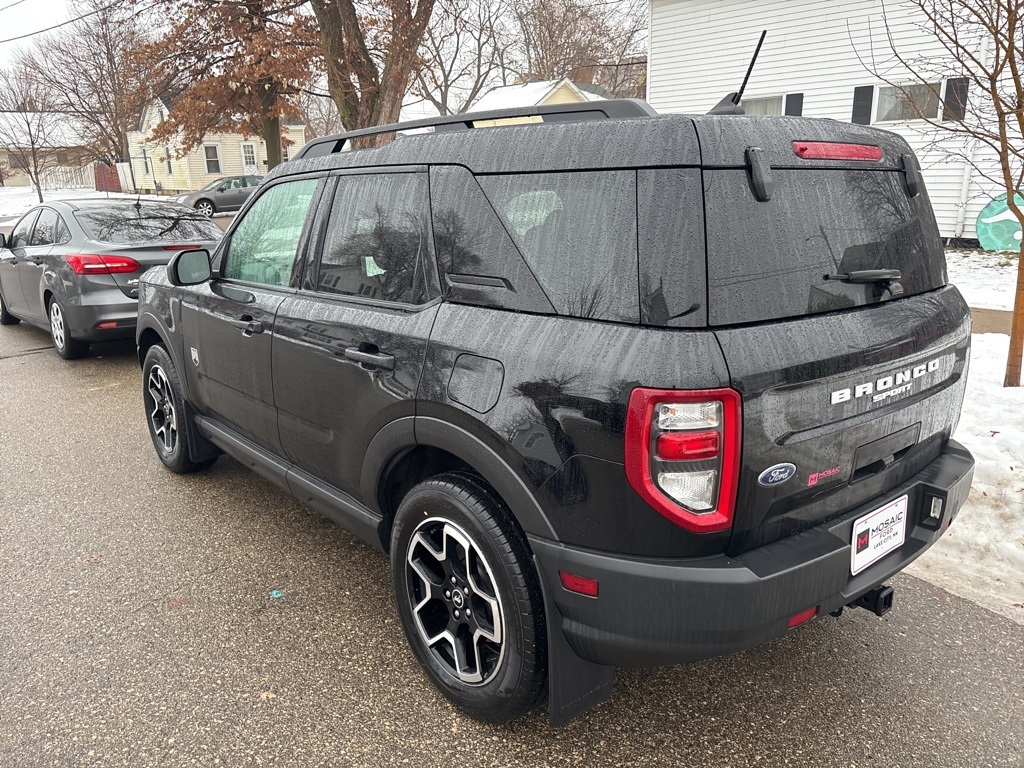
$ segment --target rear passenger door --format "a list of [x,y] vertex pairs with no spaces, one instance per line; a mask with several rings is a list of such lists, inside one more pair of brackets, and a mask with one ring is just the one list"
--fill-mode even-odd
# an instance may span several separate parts
[[357,496],[362,459],[369,442],[381,427],[399,417],[414,415],[416,391],[440,294],[430,231],[427,173],[425,168],[373,173],[343,173],[336,176],[332,203],[317,247],[311,250],[302,289],[284,301],[277,315],[272,365],[281,439],[285,453],[297,466],[350,495]]
[[66,238],[67,230],[56,211],[49,208],[42,208],[33,229],[25,255],[26,259],[22,261],[19,275],[26,304],[26,310],[29,317],[39,320],[46,318],[46,309],[43,305],[42,279],[47,266],[47,259],[50,255],[55,242]]
[[281,454],[271,374],[271,352],[275,316],[280,305],[297,285],[299,257],[304,248],[310,220],[323,180],[305,178],[282,181],[265,189],[231,231],[219,255],[216,276],[206,283],[183,290],[182,309],[185,369],[194,403],[201,413],[227,425],[264,448]]

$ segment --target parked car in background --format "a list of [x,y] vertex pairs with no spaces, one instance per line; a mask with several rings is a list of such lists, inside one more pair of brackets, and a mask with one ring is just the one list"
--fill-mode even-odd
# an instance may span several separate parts
[[171,197],[170,200],[192,207],[204,215],[211,216],[215,213],[235,211],[239,210],[247,199],[259,184],[262,177],[256,176],[234,176],[215,180],[196,192]]
[[15,226],[9,239],[0,234],[0,324],[9,325],[24,321],[50,331],[55,349],[65,360],[84,356],[90,342],[134,337],[139,278],[151,266],[166,264],[175,252],[198,247],[214,248],[223,234],[218,226],[192,209],[176,203],[106,199],[97,201],[51,202],[31,208]]

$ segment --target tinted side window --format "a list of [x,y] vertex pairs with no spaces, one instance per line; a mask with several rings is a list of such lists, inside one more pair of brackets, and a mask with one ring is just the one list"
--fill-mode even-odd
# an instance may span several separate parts
[[436,269],[433,264],[431,240],[428,221],[428,199],[427,176],[421,173],[339,176],[315,287],[320,291],[400,303],[419,304],[429,299],[430,288],[436,284]]
[[69,242],[71,238],[71,233],[64,220],[59,214],[58,214],[54,242],[57,244],[61,244]]
[[481,184],[544,290],[559,314],[616,321],[639,322],[636,221],[636,173],[632,171],[601,171],[480,177]]
[[39,246],[50,245],[55,242],[55,236],[59,218],[56,212],[51,209],[44,208],[40,212],[38,219],[33,230],[29,244],[31,246]]
[[35,220],[38,214],[37,212],[31,212],[23,218],[12,232],[10,243],[10,248],[20,248],[28,245],[30,231]]
[[313,178],[277,184],[266,190],[245,214],[234,230],[225,257],[223,272],[224,278],[269,285],[287,285],[290,281],[304,225],[318,181]]

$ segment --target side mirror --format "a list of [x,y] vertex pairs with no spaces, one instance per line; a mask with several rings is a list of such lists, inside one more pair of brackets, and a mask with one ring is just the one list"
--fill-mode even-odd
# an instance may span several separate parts
[[217,192],[224,192],[228,190],[229,188],[229,184],[220,184],[216,189]]
[[175,255],[167,265],[167,279],[173,286],[183,286],[196,285],[208,281],[212,276],[211,258],[209,252],[203,248],[194,250],[182,251]]
[[0,232],[0,250],[7,249],[8,247],[8,243],[6,237],[4,233]]

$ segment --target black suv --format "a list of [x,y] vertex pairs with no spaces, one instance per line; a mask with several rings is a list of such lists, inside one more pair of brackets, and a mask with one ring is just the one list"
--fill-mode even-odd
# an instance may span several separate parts
[[[551,722],[561,724],[610,695],[613,667],[673,664],[739,651],[778,637],[803,622],[856,604],[882,614],[893,600],[885,581],[921,554],[947,529],[969,492],[973,457],[951,438],[962,405],[970,341],[970,310],[947,280],[942,246],[917,162],[902,137],[860,126],[798,118],[656,115],[641,101],[611,101],[441,118],[315,140],[265,179],[213,255],[193,250],[143,277],[138,334],[147,419],[160,460],[175,472],[202,469],[226,452],[390,555],[395,598],[410,645],[439,690],[476,717],[497,722],[521,715],[548,697]],[[380,146],[379,134],[426,127]]]

